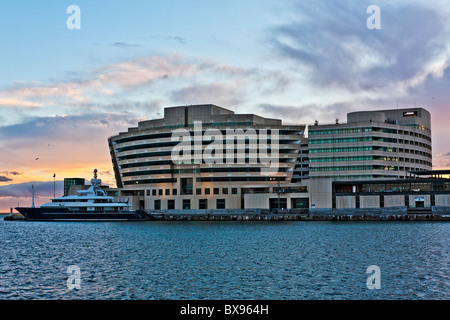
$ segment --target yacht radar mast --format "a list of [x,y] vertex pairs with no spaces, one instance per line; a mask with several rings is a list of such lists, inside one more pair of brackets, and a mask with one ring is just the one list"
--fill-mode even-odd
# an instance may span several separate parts
[[96,169],[94,169],[93,174],[94,172],[94,177],[95,178],[91,179],[91,183],[93,188],[94,193],[97,195],[102,195],[106,196],[106,195],[105,191],[100,188],[102,181],[101,179],[97,179],[97,174],[98,170]]

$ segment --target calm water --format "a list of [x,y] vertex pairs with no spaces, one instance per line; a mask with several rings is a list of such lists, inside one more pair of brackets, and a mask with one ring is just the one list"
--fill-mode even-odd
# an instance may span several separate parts
[[[0,299],[270,299],[275,300],[324,299],[450,299],[449,263],[450,259],[449,246],[450,224],[443,222],[228,222],[65,223],[53,222],[15,222],[1,220],[0,225]],[[371,265],[378,265],[381,271],[381,289],[368,290],[366,268]],[[72,265],[80,267],[80,289],[69,290],[67,286],[67,268]]]

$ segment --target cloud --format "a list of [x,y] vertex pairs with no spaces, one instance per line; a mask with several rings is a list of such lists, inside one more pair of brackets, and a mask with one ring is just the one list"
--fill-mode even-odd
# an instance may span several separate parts
[[87,113],[78,115],[74,115],[39,117],[31,117],[23,118],[23,122],[0,127],[1,145],[6,148],[10,148],[10,153],[15,149],[26,149],[36,145],[38,140],[42,146],[49,147],[53,141],[59,141],[63,142],[67,145],[74,144],[81,145],[83,144],[90,145],[92,140],[96,140],[98,136],[106,140],[105,132],[114,132],[120,128],[128,126],[132,121],[134,114],[126,112],[124,113]]
[[[40,182],[35,181],[33,182],[28,182],[16,184],[12,184],[0,186],[0,197],[32,197],[32,187],[34,184],[34,193],[35,197],[48,197],[53,196],[54,192],[54,181]],[[59,194],[63,188],[64,182],[62,181],[55,181],[55,189]]]
[[295,84],[304,95],[298,94],[298,101],[292,100],[264,102],[258,105],[261,111],[269,116],[287,119],[291,122],[310,123],[316,119],[322,124],[333,123],[335,118],[339,118],[341,123],[346,121],[346,113],[353,111],[395,109],[397,100],[399,108],[422,107],[431,112],[432,122],[434,166],[441,168],[448,164],[448,158],[440,156],[448,152],[447,142],[444,137],[450,136],[450,127],[447,122],[450,117],[450,47],[447,40],[450,36],[450,21],[448,17],[449,10],[443,1],[424,4],[420,1],[380,1],[376,4],[381,8],[381,30],[370,30],[365,26],[368,16],[366,8],[373,3],[366,1],[341,1],[323,0],[311,2],[290,2],[290,11],[284,18],[282,22],[268,29],[266,38],[278,64],[289,67],[284,69],[287,75],[300,75]]
[[212,84],[186,87],[178,90],[174,90],[171,96],[172,100],[181,105],[188,104],[206,104],[211,103],[223,106],[233,106],[238,105],[243,102],[243,95],[237,83],[232,84],[228,83],[226,84],[216,83]]
[[39,103],[21,100],[14,98],[0,98],[0,107],[11,107],[30,108],[36,108],[42,105]]
[[[55,173],[59,176],[70,177],[74,175],[87,176],[92,169],[96,168],[106,171],[111,168],[111,160],[107,141],[108,137],[127,130],[130,126],[136,126],[138,118],[134,113],[98,113],[90,114],[44,117],[25,117],[21,123],[0,127],[0,149],[9,151],[5,153],[0,153],[0,161],[4,170],[9,172],[9,175],[1,174],[7,178],[12,179],[11,172],[23,172],[23,175],[16,175],[14,181],[40,180],[50,177]],[[112,177],[105,183],[114,184]]]
[[429,105],[434,106],[441,109],[448,109],[448,101],[450,101],[450,54],[449,59],[445,64],[438,68],[435,74],[429,74],[424,80],[421,84],[415,87],[410,90],[411,94],[424,97]]
[[60,107],[78,105],[89,101],[89,95],[84,86],[80,83],[73,82],[67,83],[62,82],[58,83],[51,83],[47,84],[31,83],[22,84],[13,86],[0,91],[0,107],[7,107],[15,109],[20,109],[20,108],[40,110],[44,107]]
[[186,39],[180,36],[169,36],[165,38],[168,40],[173,41],[174,41],[180,44],[184,44],[186,43]]
[[15,171],[2,171],[4,172],[0,172],[2,174],[8,175],[12,175],[16,176],[17,175],[21,175],[22,173]]
[[350,101],[348,102],[337,102],[332,104],[316,103],[310,103],[296,106],[294,105],[285,105],[269,104],[265,103],[259,104],[259,109],[265,114],[272,117],[284,119],[283,123],[288,124],[296,124],[303,123],[312,124],[316,120],[318,120],[320,124],[334,123],[336,118],[340,118],[341,122],[345,122],[347,112],[355,111],[355,103]]
[[2,171],[4,172],[0,172],[0,174],[2,174],[4,175],[0,175],[0,182],[5,182],[14,181],[8,176],[16,176],[24,174],[16,171]]
[[442,71],[427,76],[423,83],[410,89],[411,96],[418,97],[418,101],[428,109],[431,113],[433,144],[433,164],[440,168],[448,168],[448,156],[450,156],[450,152],[448,152],[448,141],[445,137],[450,137],[450,127],[448,124],[448,120],[450,117],[450,89],[450,70],[449,61],[445,67],[445,63],[441,68]]
[[429,72],[430,62],[440,61],[447,52],[446,43],[448,36],[445,26],[446,17],[437,10],[420,4],[396,5],[397,3],[384,2],[380,3],[382,18],[382,30],[369,30],[366,26],[366,20],[369,16],[366,12],[368,4],[363,2],[326,0],[310,2],[296,2],[293,10],[297,18],[270,29],[268,40],[272,47],[282,59],[288,58],[297,70],[307,73],[312,83],[317,86],[341,88],[352,90],[379,91],[397,85],[411,85],[421,81]]
[[[292,83],[292,79],[279,70],[268,70],[261,68],[244,68],[209,59],[195,58],[174,54],[172,55],[154,55],[131,59],[105,65],[90,71],[70,73],[68,79],[58,80],[50,80],[46,83],[18,83],[0,91],[0,106],[13,107],[17,110],[25,107],[27,115],[33,114],[27,109],[34,108],[34,115],[54,115],[56,109],[61,113],[70,114],[87,112],[110,111],[109,107],[124,110],[134,110],[141,113],[157,108],[161,111],[162,106],[177,100],[176,104],[186,104],[202,101],[218,104],[235,105],[245,102],[251,95],[270,96],[282,94]],[[126,43],[117,43],[117,45],[126,45]]]
[[113,47],[128,48],[136,47],[140,47],[141,46],[137,44],[133,44],[124,42],[116,42],[112,44]]
[[186,38],[183,37],[179,35],[171,36],[173,35],[164,36],[152,35],[154,36],[150,36],[141,38],[141,40],[146,42],[150,42],[154,45],[155,45],[155,41],[162,42],[175,42],[175,43],[183,45],[187,42]]
[[[51,109],[80,110],[80,107],[91,108],[96,108],[100,105],[105,105],[105,97],[116,104],[120,98],[120,94],[129,96],[131,91],[150,87],[159,81],[166,81],[170,76],[170,79],[188,78],[203,72],[204,64],[191,62],[181,56],[172,55],[170,56],[149,56],[106,65],[93,70],[82,73],[76,73],[76,78],[60,80],[51,80],[47,83],[35,83],[37,82],[15,84],[0,91],[0,107],[18,108],[34,108],[41,112],[43,108]],[[116,45],[126,45],[124,43]]]
[[124,89],[135,89],[143,86],[147,86],[161,79],[166,75],[171,78],[186,77],[190,77],[202,72],[202,65],[191,62],[179,55],[172,55],[168,56],[149,56],[127,61],[112,64],[104,66],[95,71],[93,79],[90,82],[95,85],[102,86],[115,86]]

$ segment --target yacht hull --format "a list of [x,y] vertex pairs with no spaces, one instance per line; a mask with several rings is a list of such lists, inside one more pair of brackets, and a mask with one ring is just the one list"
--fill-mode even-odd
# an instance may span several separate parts
[[143,211],[129,211],[107,212],[72,212],[64,208],[43,208],[21,207],[17,207],[16,210],[24,216],[26,220],[35,221],[143,221],[152,220],[150,215],[147,214]]

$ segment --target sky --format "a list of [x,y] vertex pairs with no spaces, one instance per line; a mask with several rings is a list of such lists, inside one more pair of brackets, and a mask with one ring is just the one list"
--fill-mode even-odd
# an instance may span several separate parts
[[[107,138],[135,126],[139,121],[162,117],[164,107],[211,103],[241,113],[253,113],[297,124],[332,123],[338,118],[345,122],[347,113],[354,111],[423,107],[432,114],[433,169],[450,168],[450,19],[449,1],[401,0],[226,0],[114,0],[0,0],[0,212],[9,212],[10,207],[31,205],[31,184],[35,186],[36,206],[48,202],[56,190],[56,197],[63,194],[63,178],[78,177],[90,180],[95,168],[106,185],[115,186]],[[367,10],[372,5],[379,7],[379,15]],[[368,23],[378,21],[380,28],[369,28]],[[79,12],[68,10],[72,4],[78,6]]]

